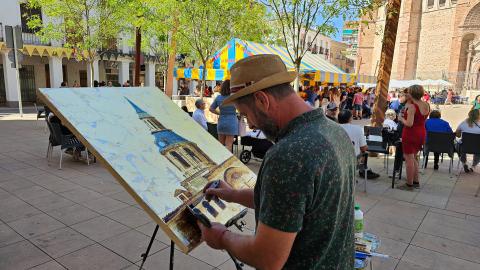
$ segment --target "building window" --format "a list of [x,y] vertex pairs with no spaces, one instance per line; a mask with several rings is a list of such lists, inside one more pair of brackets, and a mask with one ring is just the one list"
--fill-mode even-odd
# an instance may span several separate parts
[[439,0],[439,6],[441,7],[445,6],[446,2],[446,0]]
[[457,3],[457,0],[451,0],[451,4],[454,5]]
[[40,20],[42,20],[42,16],[41,9],[39,8],[29,8],[27,4],[26,3],[22,3],[21,5],[20,3],[21,20],[22,30],[23,33],[34,33],[37,31],[36,30],[29,27],[28,27],[27,23],[29,19],[35,16],[38,16]]
[[428,0],[427,2],[427,6],[428,8],[432,8],[434,5],[435,0]]
[[200,159],[189,149],[184,147],[183,150],[184,148],[184,150],[194,161],[199,162],[200,162]]
[[176,152],[171,152],[170,155],[174,157],[177,161],[179,161],[182,166],[186,168],[189,168],[190,166],[186,160]]

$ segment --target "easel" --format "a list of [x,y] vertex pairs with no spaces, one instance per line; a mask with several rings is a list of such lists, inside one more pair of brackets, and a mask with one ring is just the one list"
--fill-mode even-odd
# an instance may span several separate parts
[[[233,226],[237,227],[242,232],[246,224],[242,219],[246,215],[247,211],[243,210],[237,217],[235,217],[226,224],[226,227],[230,227]],[[149,253],[154,240],[159,229],[159,225],[156,226],[149,242],[147,249],[145,253],[141,254],[142,260],[139,270],[142,270]],[[170,246],[170,251],[169,270],[174,270],[174,262],[175,244],[172,240]],[[239,262],[237,259],[227,252],[232,260],[237,270],[243,270],[243,263]]]

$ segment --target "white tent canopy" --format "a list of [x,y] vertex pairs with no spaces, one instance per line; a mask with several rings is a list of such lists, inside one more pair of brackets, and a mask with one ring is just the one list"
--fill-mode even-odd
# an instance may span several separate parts
[[[418,80],[390,80],[389,88],[404,88],[409,87],[416,84],[424,86],[432,86],[437,87],[448,86],[452,86],[453,84],[447,81],[443,80],[434,80],[430,79],[424,80],[420,80],[416,79]],[[374,87],[377,85],[375,84],[359,84],[360,86],[367,87]]]

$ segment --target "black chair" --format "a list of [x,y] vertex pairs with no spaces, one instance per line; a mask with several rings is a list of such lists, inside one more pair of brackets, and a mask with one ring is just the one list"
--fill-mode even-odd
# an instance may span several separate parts
[[364,191],[366,194],[367,190],[367,186],[368,172],[371,171],[371,172],[373,171],[369,168],[368,167],[365,161],[366,161],[368,157],[368,153],[366,152],[364,153],[362,153],[357,156],[357,170],[362,171],[364,171]]
[[208,122],[207,123],[207,127],[208,131],[214,138],[218,140],[217,124],[212,123]]
[[[373,127],[365,126],[364,129],[365,135],[367,138],[367,143],[368,149],[367,151],[371,153],[377,153],[384,154],[384,167],[386,167],[387,173],[388,175],[389,162],[388,158],[389,152],[389,145],[387,141],[384,137],[383,127]],[[371,136],[380,136],[382,137],[381,141],[370,140]]]
[[58,123],[47,121],[47,124],[50,131],[49,142],[49,147],[47,151],[47,157],[50,162],[50,160],[54,145],[55,146],[60,146],[60,158],[59,169],[62,169],[62,162],[64,149],[69,149],[69,148],[81,151],[84,148],[86,153],[87,164],[89,165],[89,156],[88,151],[80,141],[72,134],[63,134],[62,132],[61,125]]
[[47,117],[46,112],[44,108],[38,108],[36,103],[34,103],[34,105],[36,112],[37,115],[36,120],[41,119],[45,119]]
[[[480,155],[480,134],[476,134],[464,132],[462,132],[462,137],[461,141],[462,141],[458,148],[458,152],[459,158],[461,154],[469,154]],[[476,192],[475,197],[479,197],[478,196],[480,192],[480,187],[479,187]],[[457,164],[457,168],[459,167],[460,161],[460,159]]]
[[423,155],[424,161],[422,164],[422,170],[426,167],[428,160],[429,154],[430,152],[442,154],[447,154],[450,158],[449,173],[451,173],[453,165],[453,160],[455,149],[454,140],[455,142],[455,135],[456,134],[452,133],[427,132],[427,141],[424,148],[424,153]]

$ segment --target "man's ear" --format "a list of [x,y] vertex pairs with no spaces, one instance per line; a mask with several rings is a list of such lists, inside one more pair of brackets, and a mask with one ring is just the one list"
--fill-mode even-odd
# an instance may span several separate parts
[[265,92],[261,91],[258,91],[254,93],[255,100],[255,104],[257,108],[261,109],[263,112],[267,112],[270,108],[270,102],[269,97]]

